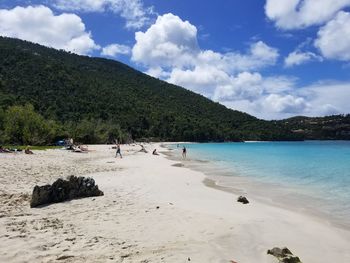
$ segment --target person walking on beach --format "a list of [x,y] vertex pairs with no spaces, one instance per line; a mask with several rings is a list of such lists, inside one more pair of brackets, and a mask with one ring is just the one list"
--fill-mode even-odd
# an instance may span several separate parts
[[115,158],[119,157],[118,156],[119,153],[120,157],[121,159],[122,157],[120,145],[118,142],[116,149],[116,154]]
[[185,160],[186,156],[187,151],[185,145],[182,150],[182,156]]

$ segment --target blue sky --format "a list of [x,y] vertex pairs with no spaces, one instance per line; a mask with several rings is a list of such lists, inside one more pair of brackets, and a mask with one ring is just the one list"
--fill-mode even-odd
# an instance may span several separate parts
[[350,0],[325,0],[321,1],[309,0],[224,0],[210,1],[188,0],[184,1],[164,0],[54,0],[12,1],[2,0],[0,4],[0,35],[19,38],[84,55],[104,57],[121,61],[148,74],[194,91],[234,109],[240,110],[265,119],[279,119],[297,115],[318,116],[350,112],[350,28]]

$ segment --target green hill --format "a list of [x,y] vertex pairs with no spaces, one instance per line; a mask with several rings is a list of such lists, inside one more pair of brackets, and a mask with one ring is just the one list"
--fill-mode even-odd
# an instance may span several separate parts
[[[51,137],[43,140],[47,143],[60,137],[73,136],[87,143],[105,142],[113,137],[118,137],[138,139],[147,138],[163,140],[210,141],[273,140],[292,140],[304,138],[298,133],[291,132],[292,128],[279,122],[270,122],[258,119],[245,113],[229,109],[202,96],[185,89],[146,75],[126,65],[113,60],[81,56],[16,39],[0,37],[0,127],[3,131],[0,136],[2,142],[23,143],[28,142],[8,134],[11,129],[4,126],[13,124],[6,123],[6,114],[10,114],[8,108],[14,105],[21,105],[30,104],[34,106],[35,112],[39,113],[47,122],[51,120],[55,129]],[[12,115],[18,114],[19,109],[12,109]]]
[[306,117],[300,116],[287,119],[278,122],[281,125],[285,127],[283,128],[290,130],[294,133],[298,134],[307,140],[313,140],[317,139],[328,140],[335,140],[333,139],[342,140],[350,140],[350,115],[332,115],[334,116],[318,117]]

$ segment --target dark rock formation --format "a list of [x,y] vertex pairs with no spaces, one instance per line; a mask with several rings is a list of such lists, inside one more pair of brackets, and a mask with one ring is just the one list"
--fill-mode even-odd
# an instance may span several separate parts
[[247,198],[243,196],[239,196],[237,200],[239,202],[243,203],[244,204],[248,204],[249,202]]
[[299,257],[293,255],[291,251],[287,248],[286,247],[281,249],[281,248],[276,247],[272,249],[267,251],[267,254],[270,254],[274,256],[278,259],[280,263],[302,263],[299,258]]
[[52,185],[36,186],[34,187],[31,201],[30,206],[35,207],[46,204],[61,202],[72,199],[79,198],[95,196],[102,196],[103,192],[99,190],[97,185],[95,185],[94,179],[82,177],[70,176],[67,180],[59,179],[55,181]]

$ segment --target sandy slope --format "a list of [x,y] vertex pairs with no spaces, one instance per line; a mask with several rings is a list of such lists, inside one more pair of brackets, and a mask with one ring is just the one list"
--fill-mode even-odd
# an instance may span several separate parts
[[[202,173],[175,166],[176,162],[160,156],[136,152],[140,147],[123,146],[124,159],[113,159],[114,151],[108,146],[90,146],[94,151],[87,154],[80,154],[59,150],[38,152],[33,156],[0,154],[0,262],[189,262],[228,262],[232,260],[242,263],[253,263],[276,262],[273,257],[266,255],[266,250],[275,246],[287,246],[306,263],[317,263],[328,262],[345,263],[350,262],[350,233],[329,224],[325,221],[261,203],[252,199],[250,205],[243,205],[235,201],[237,197],[233,194],[206,187],[203,183],[204,177]],[[29,195],[35,184],[51,183],[59,177],[73,175],[92,176],[106,196],[81,199],[34,209],[29,208]],[[155,146],[161,150],[156,144],[147,148],[152,151]]]

